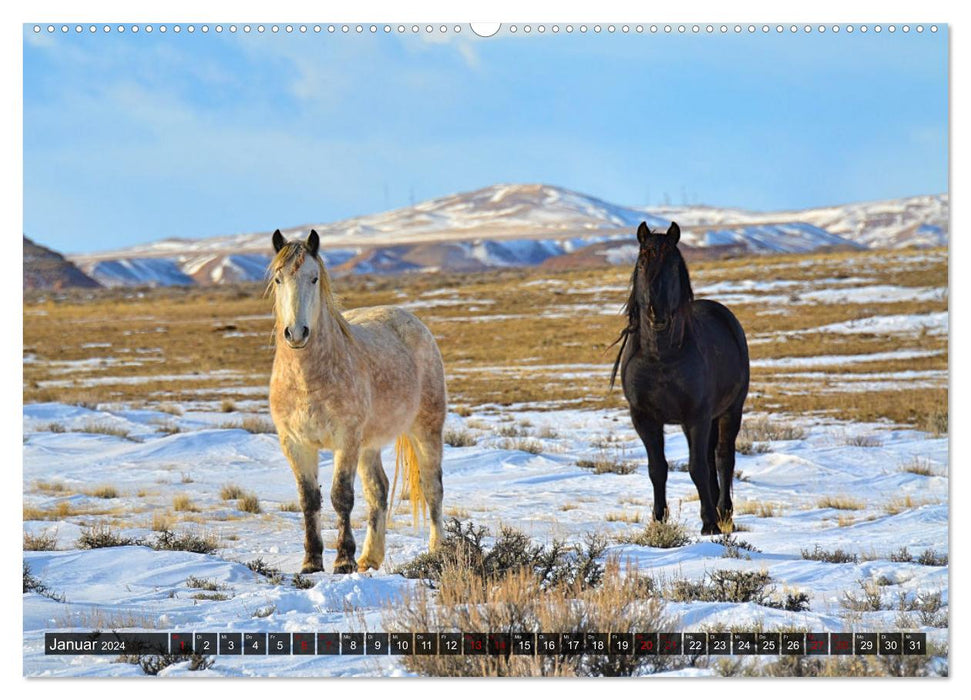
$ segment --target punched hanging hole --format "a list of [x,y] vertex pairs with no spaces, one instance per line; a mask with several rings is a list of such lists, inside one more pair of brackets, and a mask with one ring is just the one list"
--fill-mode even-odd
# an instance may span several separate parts
[[498,33],[501,27],[501,23],[471,23],[470,26],[471,31],[478,36],[484,38],[488,38],[493,36]]

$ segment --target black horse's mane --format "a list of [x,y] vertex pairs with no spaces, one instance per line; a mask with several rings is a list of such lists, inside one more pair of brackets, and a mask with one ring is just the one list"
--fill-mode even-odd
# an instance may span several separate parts
[[[667,252],[648,268],[648,278],[654,280],[668,268],[665,258],[673,253],[676,257],[675,265],[680,284],[680,297],[673,306],[672,317],[679,346],[683,343],[684,335],[689,318],[688,310],[694,298],[686,263],[678,250],[674,248],[672,252]],[[641,306],[638,299],[637,276],[637,263],[631,274],[629,295],[623,309],[627,319],[627,324],[618,337],[608,348],[621,343],[611,373],[610,388],[613,388],[624,350],[631,335],[637,335],[640,329],[640,320]]]

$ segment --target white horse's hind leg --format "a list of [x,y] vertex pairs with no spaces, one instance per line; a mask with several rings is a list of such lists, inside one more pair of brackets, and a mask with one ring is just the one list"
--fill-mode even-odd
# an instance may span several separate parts
[[443,496],[442,473],[442,431],[440,426],[422,431],[417,435],[420,482],[422,493],[428,506],[430,523],[429,551],[435,551],[438,547],[440,542],[442,526],[442,506]]
[[358,466],[362,482],[364,495],[368,506],[367,523],[367,531],[361,556],[358,560],[358,570],[365,573],[369,568],[377,570],[383,562],[385,551],[385,535],[389,483],[383,468],[379,449],[368,449],[362,453]]

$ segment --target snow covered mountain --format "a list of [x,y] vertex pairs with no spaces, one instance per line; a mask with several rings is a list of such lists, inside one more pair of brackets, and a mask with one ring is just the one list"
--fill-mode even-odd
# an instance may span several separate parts
[[[535,265],[594,246],[611,263],[627,259],[634,227],[644,220],[653,228],[664,228],[674,219],[682,226],[684,246],[734,253],[804,252],[833,246],[868,247],[938,246],[947,244],[949,207],[948,195],[933,195],[788,212],[759,212],[698,206],[641,209],[621,206],[567,189],[542,184],[502,185],[432,199],[413,206],[331,223],[312,224],[283,230],[287,236],[305,236],[312,227],[319,232],[325,262],[339,274],[386,274],[435,269],[471,271],[499,267]],[[192,240],[173,238],[123,249],[71,257],[79,268],[104,285],[214,284],[262,279],[271,253],[269,231]]]

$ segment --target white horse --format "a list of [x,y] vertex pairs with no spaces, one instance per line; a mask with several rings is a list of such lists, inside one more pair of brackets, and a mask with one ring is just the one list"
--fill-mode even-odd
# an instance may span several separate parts
[[[305,522],[305,555],[302,573],[323,571],[320,526],[321,495],[318,480],[318,450],[333,450],[334,469],[330,500],[337,514],[337,550],[334,573],[347,573],[379,568],[384,560],[389,482],[381,463],[381,448],[396,439],[398,465],[404,464],[414,517],[422,505],[427,507],[430,523],[429,550],[435,550],[440,539],[443,489],[441,475],[442,433],[447,403],[443,362],[433,335],[413,314],[398,307],[386,306],[355,309],[342,314],[332,292],[329,277],[318,254],[319,236],[312,230],[306,242],[286,240],[278,229],[272,236],[276,254],[271,263],[269,287],[274,293],[276,348],[270,387],[270,409],[283,451],[293,469]],[[368,509],[367,530],[362,554],[354,566],[355,544],[349,517],[353,506],[355,470],[360,473]]]

